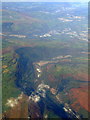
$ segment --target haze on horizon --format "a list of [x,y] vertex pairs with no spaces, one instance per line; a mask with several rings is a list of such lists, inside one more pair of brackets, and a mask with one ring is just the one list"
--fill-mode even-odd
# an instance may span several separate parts
[[1,2],[89,2],[89,0],[1,0]]

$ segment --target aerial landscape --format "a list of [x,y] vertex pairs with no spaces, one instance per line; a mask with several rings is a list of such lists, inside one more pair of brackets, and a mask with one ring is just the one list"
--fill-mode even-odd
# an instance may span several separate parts
[[[0,39],[2,36],[2,56],[0,56],[0,61],[2,61],[2,116],[3,120],[6,120],[6,118],[27,118],[31,120],[33,118],[45,119],[49,119],[56,118],[60,120],[75,120],[73,119],[81,120],[84,118],[89,118],[90,110],[88,106],[90,106],[88,101],[89,99],[88,91],[90,91],[90,87],[89,72],[88,63],[90,59],[89,56],[90,53],[88,49],[88,46],[90,43],[88,40],[88,3],[84,3],[60,2],[50,2],[52,3],[46,2],[15,2],[14,4],[11,2],[2,2],[2,31],[0,34]],[[1,19],[1,13],[0,16]]]

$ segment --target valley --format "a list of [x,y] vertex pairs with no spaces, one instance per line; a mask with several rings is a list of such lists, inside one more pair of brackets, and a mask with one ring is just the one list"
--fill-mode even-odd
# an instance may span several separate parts
[[79,120],[83,118],[88,118],[88,114],[90,114],[90,111],[88,107],[88,93],[90,84],[88,68],[89,56],[88,44],[89,44],[88,38],[88,34],[87,17],[88,17],[87,10],[87,4],[81,3],[29,3],[3,3],[2,8],[2,32],[0,35],[2,38],[2,56],[0,56],[0,60],[2,61],[2,111],[3,119],[10,118],[38,118],[42,119],[47,118],[45,119],[59,118],[60,120],[67,119],[72,120],[75,118]]

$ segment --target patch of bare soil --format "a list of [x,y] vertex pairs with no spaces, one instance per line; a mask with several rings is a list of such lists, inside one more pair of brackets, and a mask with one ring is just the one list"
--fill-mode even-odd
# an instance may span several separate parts
[[[73,108],[78,111],[81,107],[90,112],[90,108],[89,107],[90,105],[89,100],[90,98],[88,90],[88,86],[83,86],[79,88],[72,88],[70,91],[69,96],[72,101],[73,98],[74,101],[72,105]],[[90,89],[89,88],[89,90],[90,90]]]

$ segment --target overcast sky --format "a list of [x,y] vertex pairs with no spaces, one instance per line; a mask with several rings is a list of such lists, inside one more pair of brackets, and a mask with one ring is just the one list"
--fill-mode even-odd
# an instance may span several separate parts
[[0,0],[2,2],[89,2],[90,0]]

